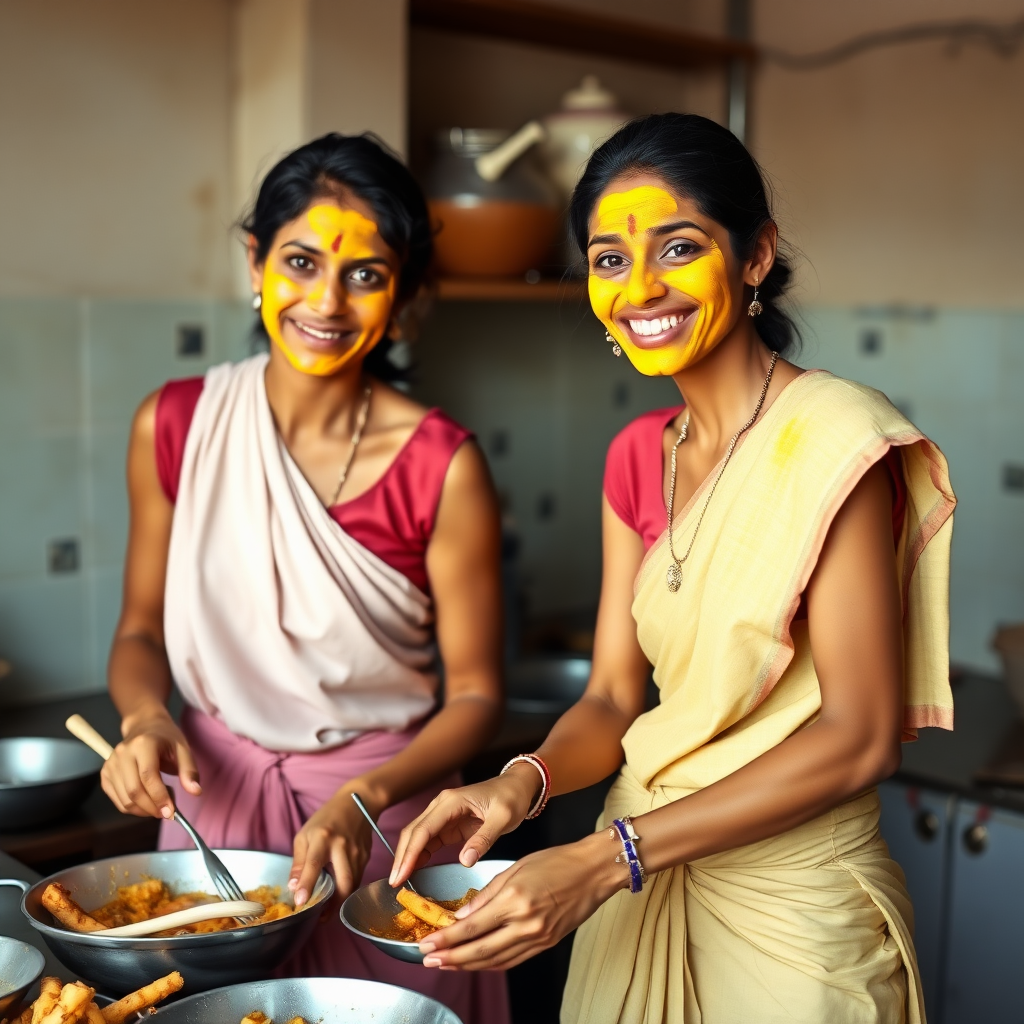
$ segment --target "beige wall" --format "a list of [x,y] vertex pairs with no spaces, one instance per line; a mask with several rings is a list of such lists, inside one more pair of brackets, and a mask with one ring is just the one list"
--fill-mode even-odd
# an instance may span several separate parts
[[[1006,59],[972,45],[954,53],[945,43],[927,42],[871,52],[824,71],[793,72],[765,63],[754,86],[752,148],[775,182],[782,231],[804,252],[800,297],[810,304],[874,305],[895,304],[965,307],[1021,307],[1024,303],[1021,250],[1024,228],[1024,51]],[[757,42],[800,52],[820,49],[863,32],[922,20],[965,17],[1007,20],[1024,14],[1021,0],[863,0],[856,4],[823,4],[815,0],[755,0]]]
[[0,216],[5,243],[0,248],[0,294],[51,294],[160,296],[221,294],[230,278],[224,231],[231,219],[228,180],[229,79],[226,62],[229,27],[226,4],[204,0],[178,0],[173,4],[139,3],[134,0],[3,0],[0,4]]
[[401,153],[406,139],[406,0],[353,4],[331,0],[176,0],[172,5],[131,0],[0,0],[0,217],[6,243],[0,249],[0,295],[63,295],[154,299],[228,297],[246,292],[232,226],[252,196],[254,185],[278,156],[309,138],[330,130],[375,132]]

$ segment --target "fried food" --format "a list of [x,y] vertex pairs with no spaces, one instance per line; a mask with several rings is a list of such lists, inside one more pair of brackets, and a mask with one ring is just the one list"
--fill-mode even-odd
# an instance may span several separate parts
[[95,990],[80,980],[63,985],[57,977],[44,977],[40,983],[40,996],[17,1018],[17,1024],[124,1024],[128,1017],[153,1005],[181,989],[184,983],[181,973],[174,972],[132,993],[102,1010],[94,1002]]
[[50,1010],[41,1019],[40,1024],[74,1024],[86,1016],[88,1006],[92,1001],[96,991],[82,982],[76,981],[63,986],[57,999]]
[[[66,888],[59,883],[51,883],[44,889],[41,899],[43,906],[64,926],[76,932],[93,932],[107,927],[85,912],[74,900]],[[32,1024],[39,1024],[38,1020],[34,1020]]]
[[[240,1024],[273,1024],[272,1019],[267,1017],[262,1011],[254,1010],[241,1019]],[[302,1016],[295,1016],[288,1020],[285,1024],[308,1024]]]
[[[42,902],[58,921],[72,930],[90,932],[132,924],[204,904],[220,902],[219,897],[203,892],[193,892],[174,895],[167,884],[159,879],[148,879],[118,888],[116,898],[88,914],[76,903],[64,887],[54,882],[44,890]],[[268,923],[294,913],[294,907],[280,900],[280,888],[266,885],[245,893],[245,898],[262,904],[265,908],[263,916],[245,921],[247,925]],[[213,919],[155,934],[159,936],[210,933],[241,927],[236,919],[227,917]],[[30,1024],[40,1024],[40,1020],[33,1020]]]
[[101,1011],[105,1024],[121,1024],[132,1015],[154,1005],[181,989],[184,983],[182,975],[175,971],[141,988],[106,1007]]
[[456,919],[452,913],[433,901],[406,888],[402,888],[397,891],[396,899],[404,908],[422,920],[436,928],[441,928],[454,924]]
[[[396,899],[405,908],[393,917],[391,927],[381,933],[371,928],[372,933],[380,937],[400,941],[418,943],[438,929],[455,922],[454,912],[464,906],[477,895],[479,890],[470,888],[460,899],[449,901],[434,901],[413,893],[409,890],[402,888],[396,894]],[[413,905],[413,903],[424,912],[419,916]],[[429,922],[424,916],[428,914],[435,920]]]

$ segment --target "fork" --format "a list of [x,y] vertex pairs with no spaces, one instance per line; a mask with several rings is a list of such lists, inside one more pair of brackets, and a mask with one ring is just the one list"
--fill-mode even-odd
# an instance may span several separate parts
[[[190,836],[202,856],[208,874],[217,892],[224,901],[232,901],[245,900],[245,895],[224,864],[206,844],[193,827],[176,808],[173,818]],[[106,761],[113,752],[113,748],[81,715],[75,714],[68,718],[65,724],[69,731],[93,750]]]

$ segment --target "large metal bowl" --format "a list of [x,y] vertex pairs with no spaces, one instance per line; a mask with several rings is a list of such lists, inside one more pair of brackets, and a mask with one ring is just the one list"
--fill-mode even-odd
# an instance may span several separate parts
[[58,819],[76,810],[96,785],[102,763],[100,757],[77,740],[36,737],[0,738],[0,830],[5,831],[35,827]]
[[[386,879],[381,879],[358,889],[346,899],[341,909],[341,921],[353,932],[370,942],[385,954],[409,963],[422,964],[424,955],[419,952],[417,943],[384,938],[374,932],[385,932],[393,926],[393,918],[402,908],[395,898],[395,892]],[[425,867],[413,873],[410,880],[419,893],[435,900],[458,900],[471,888],[480,889],[515,862],[510,860],[483,860],[469,869],[457,863]]]
[[510,711],[533,714],[561,715],[578,701],[583,694],[591,673],[591,659],[583,657],[542,656],[525,659],[508,664],[506,671],[506,705]]
[[[0,884],[15,884],[27,890],[22,900],[22,911],[56,957],[76,976],[117,997],[178,969],[185,980],[184,994],[200,992],[225,985],[264,978],[308,939],[334,889],[333,879],[322,871],[309,902],[292,915],[271,922],[214,933],[168,937],[122,938],[70,931],[58,925],[41,904],[42,892],[50,882],[61,882],[86,910],[94,909],[114,898],[118,887],[148,878],[165,880],[175,892],[211,891],[212,887],[200,854],[195,849],[138,854],[102,860],[60,871],[29,887],[20,881],[0,879]],[[244,891],[263,885],[281,886],[284,899],[292,859],[285,855],[255,851],[216,850]]]
[[224,987],[159,1007],[154,1017],[154,1024],[236,1024],[246,1015],[255,1010],[261,1011],[274,1021],[284,1022],[298,1015],[313,1024],[461,1024],[459,1018],[447,1007],[421,994],[396,986],[377,982],[345,978],[268,979],[257,983]]
[[43,954],[36,948],[20,940],[5,936],[0,936],[0,1019],[13,1017],[29,987],[40,977],[45,965]]

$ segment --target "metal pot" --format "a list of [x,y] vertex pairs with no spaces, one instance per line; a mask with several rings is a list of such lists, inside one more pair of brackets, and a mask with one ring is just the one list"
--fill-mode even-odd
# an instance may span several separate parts
[[[15,879],[0,879],[0,885],[15,885],[23,889],[22,911],[53,953],[75,975],[118,997],[175,970],[182,972],[185,994],[201,992],[223,985],[262,979],[307,941],[335,887],[332,877],[322,871],[309,902],[294,914],[272,922],[215,933],[169,937],[123,938],[105,937],[100,933],[77,933],[56,925],[41,903],[42,892],[50,882],[61,882],[85,910],[94,909],[114,898],[118,887],[149,878],[165,880],[175,892],[210,891],[211,884],[198,850],[181,850],[138,854],[101,860],[60,871],[32,885]],[[285,855],[256,851],[216,850],[244,891],[266,884],[286,889],[292,859]]]
[[462,1024],[454,1012],[436,1001],[418,993],[391,984],[347,978],[268,979],[258,983],[225,987],[158,1007],[155,1016],[157,1024],[234,1024],[256,1009],[275,1021],[285,1021],[297,1016],[319,1024],[413,1024]]
[[76,740],[34,737],[0,739],[0,831],[23,829],[41,825],[57,820],[76,810],[96,785],[103,760]]
[[441,273],[459,277],[517,277],[549,261],[551,245],[559,222],[559,204],[555,190],[538,167],[532,152],[519,156],[494,180],[486,180],[477,172],[477,158],[493,151],[512,134],[504,130],[451,128],[438,134],[435,140],[435,158],[425,186],[432,218],[439,229],[435,239],[436,258]]

